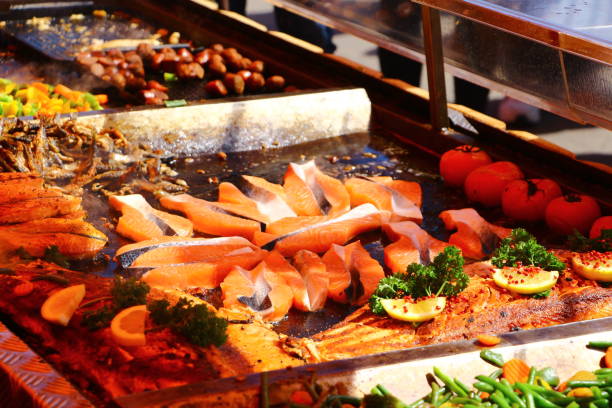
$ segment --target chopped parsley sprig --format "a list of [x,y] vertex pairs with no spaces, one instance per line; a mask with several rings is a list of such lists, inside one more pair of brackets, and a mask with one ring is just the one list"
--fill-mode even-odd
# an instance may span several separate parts
[[522,228],[513,229],[510,236],[502,240],[499,247],[495,250],[491,259],[492,264],[499,268],[507,267],[526,266],[533,265],[549,271],[561,271],[565,269],[565,264],[553,254],[547,251],[545,247],[538,243],[535,237]]
[[570,249],[579,252],[587,252],[591,251],[604,252],[612,251],[612,229],[603,229],[599,237],[595,238],[587,238],[578,231],[574,229],[574,233],[568,237],[568,245]]
[[398,298],[409,296],[415,299],[431,295],[442,296],[453,296],[458,294],[466,288],[469,282],[469,276],[463,271],[464,259],[459,249],[453,246],[449,246],[441,253],[436,256],[432,264],[424,265],[414,263],[408,266],[406,273],[397,273],[381,279],[376,290],[370,299],[369,305],[374,314],[386,314],[380,301],[381,299]]

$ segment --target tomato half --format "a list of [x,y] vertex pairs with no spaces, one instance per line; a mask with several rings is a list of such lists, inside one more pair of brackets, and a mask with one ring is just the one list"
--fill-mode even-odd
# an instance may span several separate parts
[[601,216],[601,212],[598,202],[592,197],[587,195],[575,194],[569,194],[564,196],[558,197],[552,200],[547,207],[545,213],[546,222],[550,229],[559,234],[568,235],[575,229],[584,234],[588,233],[595,220]]
[[469,173],[478,168],[491,163],[492,161],[489,155],[484,151],[477,147],[469,145],[463,145],[448,151],[443,154],[439,163],[440,173],[444,180],[445,184],[456,187],[462,187]]
[[501,205],[501,200],[502,194],[507,184],[514,180],[523,179],[523,174],[519,167],[512,163],[507,161],[500,161],[478,168],[470,173],[466,179],[464,187],[466,195],[470,201],[474,201],[490,207]]
[[562,195],[561,189],[555,181],[548,179],[530,179],[526,180],[514,180],[507,184],[502,195],[502,208],[505,215],[518,221],[533,222],[544,219],[544,214],[547,206],[551,200]]
[[600,238],[602,230],[612,229],[612,216],[605,216],[597,219],[593,224],[590,230],[589,235],[590,238]]

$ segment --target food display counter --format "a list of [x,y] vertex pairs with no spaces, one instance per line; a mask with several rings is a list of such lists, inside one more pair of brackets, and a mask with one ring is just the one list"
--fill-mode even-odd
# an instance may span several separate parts
[[[342,382],[343,391],[360,397],[378,383],[387,384],[396,396],[407,401],[424,395],[425,375],[436,364],[464,380],[484,369],[477,357],[477,335],[496,335],[502,355],[524,359],[530,365],[550,365],[565,379],[578,369],[594,370],[602,353],[584,347],[590,341],[610,341],[612,296],[605,271],[589,279],[577,272],[578,248],[569,249],[558,223],[519,222],[496,205],[484,206],[479,194],[447,185],[440,175],[440,155],[456,146],[478,144],[478,149],[460,148],[459,153],[486,152],[489,161],[506,162],[521,178],[552,178],[571,197],[588,196],[602,216],[608,214],[612,200],[610,168],[578,160],[570,153],[525,132],[510,131],[499,121],[459,105],[448,105],[451,128],[439,129],[431,124],[428,93],[287,36],[269,31],[245,18],[217,10],[205,2],[142,0],[45,3],[2,1],[2,43],[11,81],[46,83],[61,81],[68,88],[34,86],[73,109],[88,95],[106,94],[110,101],[98,110],[2,119],[0,145],[0,292],[0,405],[50,407],[282,406],[296,385],[315,373],[321,387]],[[432,292],[447,294],[449,300],[419,326],[393,319],[386,312],[372,313],[369,301],[382,277],[407,269],[388,248],[399,242],[413,242],[408,252],[424,265],[459,262],[445,271],[454,274]],[[535,298],[495,284],[488,258],[504,244],[509,252],[516,244],[500,239],[524,226],[545,246],[529,241],[541,257],[557,256],[570,266],[566,271],[543,271],[552,284],[539,290]],[[152,51],[127,47],[120,54],[70,48],[71,42],[59,40],[34,52],[32,20],[48,41],[55,27],[70,30],[89,17],[101,19],[106,34],[111,33],[114,20],[126,22],[137,37],[163,41]],[[143,75],[145,88],[129,85],[125,69],[139,57],[147,70],[158,52],[166,55],[157,67]],[[219,54],[228,71],[222,74],[207,60],[189,72],[176,67],[189,63],[184,48],[193,56]],[[340,284],[332,288],[330,272],[301,272],[309,262],[336,271]],[[407,225],[434,247],[421,247],[404,236]],[[298,302],[298,289],[287,281],[309,282],[307,301]],[[255,62],[262,62],[263,86],[249,89],[249,77],[260,71]],[[244,92],[236,92],[233,76],[247,70]],[[454,233],[450,225],[459,213],[472,217]],[[24,101],[37,92],[18,86],[11,93]],[[129,318],[142,319],[142,327],[129,333]],[[114,65],[124,78],[126,83],[105,73]],[[581,251],[600,242],[581,237]],[[220,82],[228,88],[227,94],[211,92]],[[463,228],[472,228],[471,238],[457,238]],[[315,308],[313,299],[318,290],[326,294]],[[282,77],[287,86],[275,87],[273,76]],[[292,186],[308,193],[302,203]],[[448,240],[463,251],[445,250]],[[64,62],[51,49],[71,57]],[[558,349],[569,358],[553,359]],[[360,199],[359,188],[373,188]]]

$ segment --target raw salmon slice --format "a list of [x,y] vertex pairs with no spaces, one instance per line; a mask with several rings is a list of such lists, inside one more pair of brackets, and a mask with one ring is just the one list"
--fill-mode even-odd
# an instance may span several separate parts
[[254,269],[248,270],[238,267],[233,268],[221,284],[224,308],[242,308],[246,307],[261,314],[264,319],[274,321],[282,319],[288,312],[293,302],[293,292],[282,277],[270,269],[265,262],[260,262]]
[[389,177],[379,177],[361,178],[356,177],[345,180],[345,186],[350,195],[351,206],[355,207],[361,205],[368,203],[373,205],[380,210],[387,212],[389,221],[412,220],[418,222],[422,222],[422,214],[419,207],[421,200],[421,192],[420,185],[417,183],[398,180],[394,180]]
[[198,199],[185,194],[174,196],[165,196],[160,199],[160,203],[166,208],[179,211],[185,213],[192,222],[195,229],[202,233],[220,236],[241,236],[251,240],[255,232],[260,230],[260,225],[258,222],[234,216],[215,206],[209,205],[207,201]]
[[272,251],[265,257],[264,261],[271,270],[280,275],[291,289],[293,294],[293,307],[303,311],[310,311],[310,302],[305,281],[301,274],[277,251]]
[[247,269],[253,268],[262,260],[265,252],[253,250],[245,246],[243,249],[230,252],[225,256],[201,262],[192,262],[180,264],[161,266],[144,273],[141,279],[149,284],[150,286],[161,287],[169,289],[182,289],[195,288],[212,289],[218,287],[225,278],[231,269],[237,266]]
[[271,239],[275,234],[258,234],[255,241],[262,242],[272,239],[263,245],[263,249],[269,250],[277,249],[285,256],[292,256],[300,250],[305,249],[318,253],[322,253],[326,251],[334,244],[342,245],[361,233],[380,227],[381,223],[380,211],[370,204],[365,204],[337,217],[324,219],[319,223],[310,223],[314,217],[299,217],[310,221],[306,222],[306,226],[275,238]]
[[143,241],[166,235],[173,236],[190,237],[193,233],[193,225],[191,221],[183,217],[155,209],[148,203],[142,195],[138,194],[118,196],[109,196],[109,204],[115,209],[123,213],[119,219],[116,230],[119,234],[135,241]]
[[81,209],[81,198],[54,192],[52,196],[44,196],[18,201],[7,202],[0,205],[0,224],[11,224],[20,223],[47,218],[60,216],[75,212]]
[[308,297],[308,301],[306,311],[315,311],[323,308],[327,299],[329,282],[329,278],[325,264],[319,256],[313,252],[306,250],[301,250],[296,253],[293,259],[294,266],[298,271],[302,277],[305,284]]
[[497,246],[500,240],[510,235],[511,230],[488,223],[485,219],[481,217],[475,209],[471,208],[467,208],[459,210],[449,210],[441,212],[439,216],[443,221],[447,230],[458,230],[449,237],[449,243],[456,246],[462,250],[464,256],[475,259],[482,259],[490,255]]
[[381,265],[374,259],[370,255],[366,249],[361,245],[360,240],[343,247],[338,245],[333,245],[331,249],[323,256],[323,260],[326,266],[329,278],[329,297],[338,302],[343,303],[364,304],[375,291],[379,281],[384,277],[384,271]]
[[293,163],[290,164],[284,177],[284,188],[288,203],[297,215],[310,216],[314,216],[328,214],[333,216],[342,214],[350,209],[350,198],[348,193],[342,182],[321,172],[313,160],[301,165]]
[[108,240],[106,236],[92,225],[82,220],[55,218],[40,219],[18,224],[0,227],[0,246],[2,250],[10,252],[15,251],[22,247],[31,255],[37,257],[42,257],[48,247],[56,246],[60,253],[72,259],[82,259],[91,258],[105,246]]
[[409,264],[416,263],[420,263],[425,265],[430,264],[434,257],[444,250],[449,244],[434,238],[412,221],[402,221],[404,222],[390,223],[383,225],[383,229],[389,238],[397,241],[385,247],[384,255],[385,264],[390,268],[393,273],[400,272],[405,272]]
[[[133,267],[134,263],[140,268],[152,268],[172,264],[178,264],[183,263],[187,260],[193,260],[196,256],[200,257],[198,261],[205,261],[204,257],[206,253],[211,254],[211,259],[216,259],[219,255],[218,247],[222,247],[226,251],[234,252],[243,248],[255,248],[249,241],[242,237],[198,238],[189,238],[165,236],[122,246],[117,251],[115,256],[123,268]],[[191,250],[197,255],[189,255]]]
[[282,218],[296,216],[296,214],[291,208],[287,202],[287,196],[282,186],[277,184],[271,183],[262,178],[251,176],[242,176],[239,185],[241,189],[229,183],[222,183],[224,188],[219,190],[219,202],[229,202],[238,204],[247,202],[249,206],[254,204],[259,212],[268,218],[269,222],[273,222]]

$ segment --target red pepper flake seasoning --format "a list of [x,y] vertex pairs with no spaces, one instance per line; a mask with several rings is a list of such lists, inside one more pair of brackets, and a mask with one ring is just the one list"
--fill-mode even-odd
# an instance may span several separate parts
[[608,252],[588,251],[590,252],[579,253],[578,257],[581,262],[586,264],[587,263],[593,264],[593,267],[598,268],[608,268],[612,267],[612,252]]

